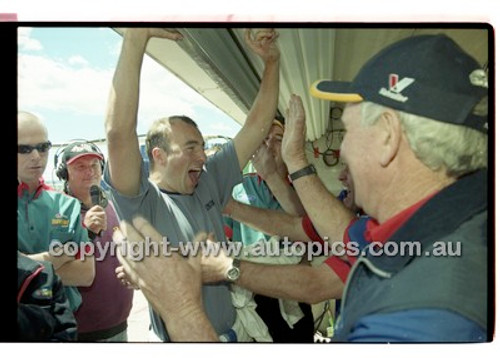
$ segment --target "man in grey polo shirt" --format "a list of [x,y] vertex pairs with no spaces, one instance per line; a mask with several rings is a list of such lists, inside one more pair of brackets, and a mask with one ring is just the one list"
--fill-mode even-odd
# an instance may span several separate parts
[[[203,138],[194,121],[184,116],[173,116],[155,121],[149,130],[146,141],[147,152],[150,162],[149,178],[141,158],[136,130],[139,93],[140,70],[146,46],[151,36],[174,40],[182,40],[182,34],[158,28],[135,28],[125,30],[123,44],[110,95],[106,123],[109,159],[104,178],[110,187],[120,219],[131,220],[136,214],[145,217],[175,247],[180,242],[190,241],[200,231],[213,232],[217,240],[225,240],[221,211],[231,195],[232,187],[241,181],[241,171],[269,131],[277,108],[279,84],[279,51],[275,43],[278,34],[270,28],[252,32],[246,31],[246,43],[265,63],[261,84],[255,101],[242,128],[232,142],[226,144],[220,152],[208,160],[204,152]],[[232,329],[236,316],[227,284],[203,285],[202,292],[203,305],[209,319],[217,334],[235,339]],[[164,341],[176,339],[168,336],[169,317],[160,318],[151,308],[150,313],[155,333]],[[203,338],[193,336],[192,341],[198,341]]]

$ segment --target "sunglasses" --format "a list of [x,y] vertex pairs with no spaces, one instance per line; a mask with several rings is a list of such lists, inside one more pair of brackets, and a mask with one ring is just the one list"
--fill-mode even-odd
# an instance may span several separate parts
[[47,142],[39,143],[33,146],[31,145],[18,145],[18,153],[21,154],[28,154],[32,152],[32,151],[36,149],[39,153],[44,153],[48,151],[52,146],[52,142],[48,141]]

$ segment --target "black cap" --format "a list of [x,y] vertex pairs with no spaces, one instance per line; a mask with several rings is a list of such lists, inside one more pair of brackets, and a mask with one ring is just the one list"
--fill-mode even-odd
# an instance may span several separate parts
[[337,102],[353,102],[368,101],[406,112],[449,123],[467,126],[487,133],[488,126],[487,122],[488,76],[475,59],[466,53],[450,38],[445,35],[421,35],[404,39],[385,48],[369,60],[361,69],[352,82],[343,82],[324,80],[316,81],[309,90],[313,96]]

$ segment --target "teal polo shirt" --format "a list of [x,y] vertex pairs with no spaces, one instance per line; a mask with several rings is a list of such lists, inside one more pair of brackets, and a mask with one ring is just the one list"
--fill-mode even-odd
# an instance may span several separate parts
[[[249,173],[244,176],[242,182],[234,187],[232,195],[235,200],[255,207],[276,210],[281,210],[281,207],[279,203],[275,198],[265,182],[255,173]],[[245,247],[253,244],[262,239],[269,240],[270,236],[254,229],[238,221],[232,219],[228,217],[224,217],[224,221],[226,226],[226,233],[228,228],[233,242],[242,242]]]
[[[63,193],[58,192],[45,185],[42,179],[38,188],[33,194],[29,194],[26,184],[21,183],[18,187],[18,209],[17,213],[18,221],[18,250],[23,253],[28,254],[34,254],[47,251],[51,242],[56,241],[63,244],[71,241],[76,243],[78,248],[82,247],[83,243],[89,242],[87,231],[82,225],[80,217],[80,204],[78,200]],[[81,296],[76,287],[70,286],[65,286],[66,293],[71,307],[74,312],[81,305]]]

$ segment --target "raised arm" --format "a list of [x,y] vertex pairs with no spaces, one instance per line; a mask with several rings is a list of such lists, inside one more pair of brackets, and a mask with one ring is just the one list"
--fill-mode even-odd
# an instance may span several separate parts
[[121,193],[130,196],[138,194],[139,190],[141,157],[139,147],[136,130],[137,126],[137,117],[139,101],[139,90],[140,76],[143,59],[148,40],[152,37],[160,37],[175,40],[181,39],[182,35],[175,31],[169,31],[158,28],[149,29],[141,28],[125,29],[121,52],[113,79],[112,87],[109,95],[107,115],[105,126],[108,145],[108,163],[112,185]]
[[[307,175],[294,180],[294,187],[307,213],[321,237],[327,237],[330,243],[338,241],[342,241],[344,232],[350,222],[355,215],[348,209],[328,191],[317,175]],[[309,165],[305,152],[305,114],[300,96],[292,95],[290,100],[282,145],[282,155],[290,174],[302,169]]]
[[252,162],[257,172],[265,181],[273,195],[277,199],[284,211],[293,216],[302,216],[306,214],[297,194],[293,188],[288,182],[287,177],[286,169],[278,170],[276,162],[271,149],[264,142],[255,153],[252,159]]
[[265,66],[261,83],[257,96],[243,126],[234,139],[234,144],[241,170],[243,169],[248,161],[267,135],[271,125],[277,109],[279,89],[279,63],[280,53],[275,42],[278,34],[272,29],[262,29],[254,34],[249,30],[246,31],[245,38],[248,45],[264,62]]

